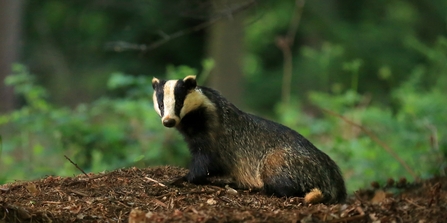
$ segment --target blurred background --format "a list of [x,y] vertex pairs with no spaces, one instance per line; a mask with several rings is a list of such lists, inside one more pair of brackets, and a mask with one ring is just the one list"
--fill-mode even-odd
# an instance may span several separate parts
[[63,156],[69,158],[87,172],[96,172],[131,166],[143,167],[161,165],[188,166],[189,153],[180,135],[174,130],[164,128],[152,105],[151,77],[177,78],[196,73],[201,84],[218,89],[225,97],[244,110],[282,123],[298,131],[331,157],[340,165],[350,191],[367,186],[372,181],[384,182],[389,178],[427,178],[446,173],[447,148],[447,0],[385,0],[376,1],[356,0],[282,0],[127,0],[6,0],[0,2],[0,183],[34,179],[48,175],[71,176],[81,172]]

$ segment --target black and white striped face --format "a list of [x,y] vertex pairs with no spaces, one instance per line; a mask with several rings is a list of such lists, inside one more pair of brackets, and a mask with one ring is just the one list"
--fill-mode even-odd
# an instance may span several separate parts
[[205,97],[197,88],[197,85],[195,76],[188,76],[183,79],[175,80],[160,80],[153,77],[152,84],[154,91],[153,98],[154,108],[161,118],[164,126],[169,128],[177,126],[185,115],[191,111],[196,109],[203,104]]

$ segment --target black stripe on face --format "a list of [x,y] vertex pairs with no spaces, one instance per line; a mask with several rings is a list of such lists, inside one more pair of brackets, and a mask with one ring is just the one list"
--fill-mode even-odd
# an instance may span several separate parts
[[184,104],[184,102],[189,90],[183,81],[184,80],[178,80],[177,84],[175,86],[174,90],[175,104],[174,111],[176,116],[179,117],[180,117],[180,112]]
[[161,117],[165,116],[164,115],[164,86],[166,82],[165,80],[161,80],[160,83],[153,87],[155,92],[158,105],[160,112]]

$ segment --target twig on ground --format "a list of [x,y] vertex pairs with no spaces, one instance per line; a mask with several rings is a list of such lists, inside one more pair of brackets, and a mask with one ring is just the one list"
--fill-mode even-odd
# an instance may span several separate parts
[[86,176],[89,178],[91,177],[83,170],[75,163],[69,158],[65,155],[63,156],[69,161],[79,170]]
[[150,178],[146,176],[145,179],[149,180],[149,181],[157,183],[159,186],[165,187],[167,186],[154,179]]
[[364,132],[366,134],[374,141],[387,151],[390,155],[400,163],[415,180],[419,179],[415,173],[404,160],[400,158],[398,154],[393,151],[386,143],[381,140],[372,132],[363,126],[354,122],[335,112],[322,108],[320,108],[324,111],[341,119],[349,124],[354,126],[358,128]]
[[79,195],[83,197],[88,197],[89,195],[83,192],[76,190],[71,189],[67,189],[67,191],[68,191],[75,194]]

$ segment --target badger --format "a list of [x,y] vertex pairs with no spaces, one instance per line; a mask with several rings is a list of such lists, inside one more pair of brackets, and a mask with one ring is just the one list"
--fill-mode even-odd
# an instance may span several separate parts
[[279,197],[290,197],[294,196],[303,197],[306,203],[339,203],[344,201],[346,197],[346,189],[340,169],[330,157],[318,149],[309,141],[299,133],[283,125],[242,111],[226,99],[216,90],[206,87],[197,85],[196,76],[187,76],[183,79],[173,80],[161,80],[154,77],[152,81],[154,110],[160,115],[163,126],[170,128],[176,128],[183,136],[187,144],[192,157],[188,173],[179,179],[196,184],[202,184],[207,182],[207,178],[215,176],[224,176],[231,177],[239,188],[258,190]]

